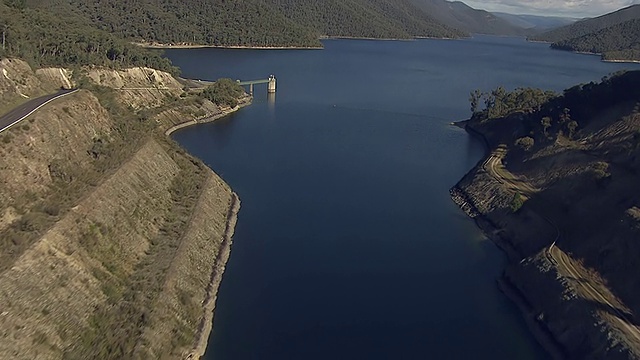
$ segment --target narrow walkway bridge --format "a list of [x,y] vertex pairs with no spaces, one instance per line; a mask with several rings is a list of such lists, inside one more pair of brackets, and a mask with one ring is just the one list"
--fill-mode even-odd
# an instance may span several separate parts
[[276,91],[276,79],[274,75],[269,75],[271,76],[267,79],[261,79],[257,80],[243,81],[237,80],[238,84],[242,86],[249,86],[249,94],[253,96],[253,86],[256,84],[267,84],[267,92],[270,93],[275,93]]

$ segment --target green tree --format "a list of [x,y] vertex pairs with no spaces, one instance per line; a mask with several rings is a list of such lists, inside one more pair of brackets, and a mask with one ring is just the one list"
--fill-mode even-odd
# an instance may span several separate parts
[[570,121],[571,120],[570,109],[568,108],[564,108],[559,118],[561,124],[565,124],[565,123]]
[[529,137],[523,137],[516,140],[515,145],[521,148],[525,151],[528,151],[534,146],[535,142],[533,138]]
[[205,98],[219,105],[224,105],[234,107],[238,105],[238,100],[244,93],[244,89],[236,82],[228,78],[223,78],[217,80],[214,84],[206,88],[201,95]]
[[552,121],[551,117],[547,116],[546,116],[541,119],[541,124],[543,128],[543,132],[546,138],[547,136],[548,138],[548,129],[551,127]]
[[[470,94],[471,109],[476,109],[475,115],[482,114],[485,119],[499,118],[507,116],[516,112],[520,112],[526,114],[534,113],[541,110],[542,106],[558,95],[552,91],[545,91],[533,88],[518,88],[512,91],[507,91],[501,86],[485,94],[476,90]],[[479,111],[477,105],[480,99],[484,99],[484,109]]]
[[520,210],[524,203],[524,199],[520,193],[516,192],[513,197],[510,206],[512,213],[516,213]]
[[577,121],[573,120],[574,121],[570,121],[567,125],[568,133],[569,131],[568,136],[571,139],[575,133],[575,131],[578,127],[578,125]]
[[595,175],[598,180],[605,178],[611,175],[608,171],[609,169],[609,164],[606,162],[602,161],[598,161],[593,164],[593,171]]
[[478,109],[479,103],[483,95],[481,91],[478,88],[470,93],[469,102],[470,100],[470,108],[472,115],[477,113]]

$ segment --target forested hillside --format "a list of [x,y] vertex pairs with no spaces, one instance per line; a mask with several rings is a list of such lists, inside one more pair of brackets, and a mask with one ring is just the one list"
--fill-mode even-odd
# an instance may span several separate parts
[[596,53],[602,54],[603,60],[640,60],[640,5],[634,5],[596,18],[579,21],[571,25],[550,31],[530,38],[532,40],[548,41],[553,43],[552,47],[557,49],[573,51]]
[[[24,1],[5,1],[0,3],[0,29],[3,34],[3,41],[0,48],[0,58],[9,56],[23,58],[35,66],[50,65],[63,65],[67,66],[82,65],[104,65],[112,67],[129,66],[147,66],[176,73],[175,69],[168,60],[161,57],[157,54],[135,46],[106,32],[92,28],[85,20],[70,13],[64,17],[54,15],[41,9],[26,8]],[[59,10],[64,11],[64,7]]]
[[640,5],[632,5],[632,6],[595,18],[582,20],[568,26],[563,27],[534,36],[530,37],[531,40],[540,41],[544,41],[553,43],[575,38],[594,33],[600,30],[631,20],[640,18]]
[[382,38],[445,37],[452,38],[466,36],[464,32],[445,27],[405,0],[324,0],[256,0],[236,1],[214,0],[138,0],[92,0],[88,1],[72,0],[29,0],[29,5],[65,17],[71,12],[85,19],[98,29],[105,30],[122,38],[137,42],[171,44],[192,44],[226,46],[286,46],[313,47],[321,45],[318,39],[322,36],[363,37]]
[[554,48],[575,51],[597,53],[601,53],[604,60],[640,60],[640,18],[632,20],[603,29],[596,32],[572,39],[560,41],[551,45]]
[[454,38],[467,35],[463,32],[443,25],[407,0],[273,0],[260,0],[265,4],[274,6],[288,18],[300,24],[307,24],[324,36],[364,37],[381,38],[440,37]]
[[309,28],[287,19],[277,10],[257,1],[189,0],[182,1],[172,0],[113,0],[99,1],[63,0],[49,1],[33,0],[36,5],[47,9],[52,12],[60,12],[60,3],[76,9],[78,14],[87,19],[97,27],[125,39],[140,41],[166,43],[182,43],[216,45],[305,46],[320,46],[317,37]]

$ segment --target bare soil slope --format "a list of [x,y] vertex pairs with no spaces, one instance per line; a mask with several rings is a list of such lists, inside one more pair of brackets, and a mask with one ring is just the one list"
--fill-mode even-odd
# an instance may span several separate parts
[[504,117],[493,119],[476,116],[467,125],[469,131],[482,135],[492,150],[488,158],[469,173],[452,191],[453,197],[495,241],[508,251],[512,261],[505,274],[505,283],[526,310],[539,335],[552,337],[556,353],[568,358],[593,358],[634,359],[640,357],[640,281],[636,275],[640,265],[640,228],[638,220],[640,159],[640,72],[631,72],[606,79],[600,84],[586,84],[571,89],[532,112],[516,112]]
[[[93,70],[88,73],[96,84],[46,106],[4,134],[0,142],[0,341],[0,359],[68,359],[185,358],[209,335],[211,316],[210,299],[214,298],[227,257],[239,202],[229,187],[200,161],[190,156],[164,135],[164,131],[179,121],[191,121],[204,114],[223,111],[215,105],[182,92],[179,82],[168,74],[149,69],[130,69],[125,71]],[[4,82],[0,79],[0,99],[11,99],[16,94],[34,94],[61,86],[68,79],[66,70],[46,70],[35,73],[22,61],[13,60],[2,63],[7,73]],[[148,86],[144,94],[120,92],[111,88]]]

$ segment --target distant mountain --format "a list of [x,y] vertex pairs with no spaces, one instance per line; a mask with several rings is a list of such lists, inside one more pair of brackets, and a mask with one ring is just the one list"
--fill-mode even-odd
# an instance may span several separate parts
[[524,27],[513,24],[489,12],[472,8],[460,1],[432,0],[409,0],[415,5],[438,21],[448,26],[466,31],[470,33],[475,33],[497,35],[525,35],[526,31]]
[[579,37],[561,41],[552,44],[552,48],[582,52],[601,53],[604,60],[633,60],[640,61],[640,18],[628,21]]
[[634,5],[615,12],[591,19],[582,20],[570,25],[530,37],[531,40],[538,40],[552,42],[552,47],[557,49],[582,52],[599,53],[606,60],[640,60],[640,5]]
[[640,5],[633,5],[626,8],[599,17],[582,20],[569,25],[534,36],[530,37],[531,40],[541,41],[545,41],[553,43],[579,37],[597,32],[598,31],[627,21],[640,18]]
[[505,20],[513,25],[538,33],[565,26],[572,24],[579,20],[578,18],[562,17],[529,15],[523,14],[513,14],[498,12],[491,12],[495,15]]

